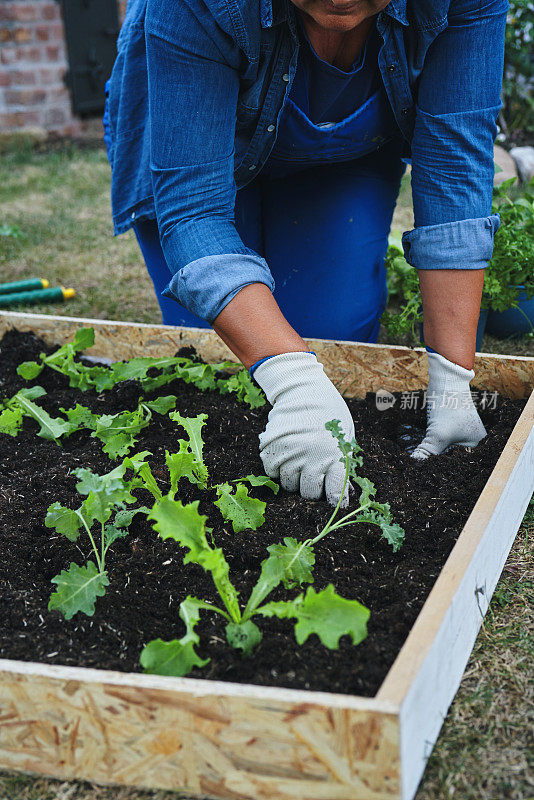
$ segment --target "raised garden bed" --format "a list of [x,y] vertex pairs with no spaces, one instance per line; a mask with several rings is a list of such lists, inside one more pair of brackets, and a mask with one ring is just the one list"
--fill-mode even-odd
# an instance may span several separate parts
[[[59,776],[177,789],[200,795],[233,798],[412,798],[431,748],[459,682],[478,629],[534,485],[534,397],[524,406],[534,381],[534,359],[480,356],[477,365],[478,385],[504,396],[482,414],[490,435],[471,454],[452,452],[423,465],[412,462],[404,450],[405,426],[423,426],[423,410],[394,407],[377,412],[374,398],[360,399],[369,390],[415,390],[425,385],[423,353],[405,348],[314,341],[314,348],[349,397],[364,458],[361,473],[375,482],[379,500],[390,502],[394,518],[406,528],[406,542],[397,554],[366,525],[340,531],[322,543],[314,575],[317,590],[333,581],[341,595],[358,599],[371,609],[368,638],[356,648],[343,638],[338,652],[325,649],[315,636],[297,647],[288,621],[263,620],[263,641],[248,660],[223,645],[223,626],[211,616],[201,620],[202,655],[212,661],[188,678],[167,678],[140,674],[139,651],[149,638],[181,636],[178,603],[190,591],[213,600],[207,580],[194,564],[183,568],[176,543],[159,541],[147,520],[137,518],[129,537],[117,543],[109,565],[112,584],[91,619],[79,614],[68,622],[47,609],[51,577],[80,555],[76,545],[59,541],[42,525],[47,508],[55,499],[75,507],[75,480],[67,471],[79,465],[103,473],[111,467],[96,440],[81,432],[62,446],[32,437],[31,428],[6,442],[0,479],[0,555],[7,566],[0,578],[0,593],[7,612],[0,629],[0,766]],[[215,481],[262,473],[256,443],[267,409],[250,410],[228,397],[172,384],[159,394],[179,393],[179,409],[184,416],[207,412],[206,462]],[[233,579],[244,598],[249,594],[267,545],[288,535],[311,536],[330,514],[325,503],[308,503],[284,492],[271,499],[268,488],[255,493],[268,502],[264,526],[237,534],[210,516],[216,544],[223,544]],[[211,332],[90,321],[98,336],[91,355],[116,359],[145,355],[169,356],[190,343],[209,362],[228,356]],[[69,389],[67,381],[43,373],[38,380],[49,392],[42,404],[51,413],[80,401],[103,414],[136,406],[140,388],[130,383],[100,394]],[[84,321],[2,313],[0,330],[33,331],[52,347],[69,340]],[[2,344],[2,397],[13,395],[22,384],[14,368],[43,349],[33,338],[10,335]],[[156,464],[180,437],[176,425],[160,417],[139,438],[136,450],[152,450]],[[179,495],[188,502],[202,497],[192,485]]]

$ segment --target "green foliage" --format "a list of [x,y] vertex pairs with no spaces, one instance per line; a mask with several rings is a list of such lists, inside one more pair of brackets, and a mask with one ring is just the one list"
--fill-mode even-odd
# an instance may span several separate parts
[[354,646],[358,644],[367,637],[367,624],[370,614],[369,610],[355,600],[349,600],[337,595],[333,585],[329,584],[324,590],[316,593],[313,587],[308,587],[306,594],[289,601],[270,602],[257,611],[264,616],[275,616],[282,619],[294,618],[298,621],[295,626],[295,636],[298,644],[303,644],[311,634],[316,634],[323,645],[330,649],[338,649],[340,638],[344,635],[349,635]]
[[49,610],[59,610],[67,620],[71,619],[76,613],[81,612],[89,616],[94,616],[96,598],[104,596],[106,588],[109,584],[107,574],[99,571],[93,562],[89,561],[85,566],[79,566],[72,562],[68,570],[64,570],[58,575],[50,580],[57,585],[57,589],[51,596],[48,607]]
[[[493,254],[486,270],[482,298],[482,307],[498,311],[517,306],[520,287],[525,287],[528,300],[534,295],[534,272],[532,268],[534,261],[534,180],[528,185],[519,197],[515,197],[514,187],[515,179],[510,179],[494,189],[493,212],[501,215],[501,225],[495,235]],[[422,321],[422,305],[417,270],[409,265],[397,245],[390,245],[385,261],[388,273],[388,292],[390,297],[397,297],[401,302],[400,310],[395,313],[387,309],[383,314],[381,320],[389,334],[396,336],[409,333],[413,342],[419,342],[419,325]]]
[[494,189],[493,211],[499,213],[501,218],[501,226],[495,235],[493,255],[485,275],[482,303],[482,307],[504,312],[509,307],[517,307],[517,299],[520,291],[517,287],[524,286],[529,300],[534,294],[534,181],[532,181],[518,199],[512,199],[513,187],[516,179],[510,179]]
[[505,120],[507,132],[512,135],[519,133],[527,140],[534,135],[534,101],[533,97],[534,75],[534,61],[532,57],[534,34],[534,5],[531,0],[510,0],[509,16],[505,34],[505,50],[504,73],[502,92],[503,105],[502,116]]
[[202,431],[207,419],[207,414],[200,414],[193,418],[185,418],[177,411],[170,414],[170,418],[184,428],[188,436],[188,440],[185,444],[184,448],[181,447],[180,453],[190,453],[193,457],[190,473],[185,477],[189,477],[190,481],[197,484],[202,488],[207,488],[208,474],[208,470],[204,462],[203,455],[203,451],[204,443],[202,437]]
[[5,409],[0,415],[0,431],[12,436],[16,436],[21,428],[23,416],[34,419],[40,425],[37,435],[48,440],[53,440],[59,443],[60,438],[73,432],[74,427],[72,422],[52,417],[42,408],[32,401],[46,394],[45,390],[38,385],[30,388],[21,390],[1,405]]
[[25,238],[25,235],[18,225],[0,224],[0,237],[3,237],[15,239],[20,239]]
[[219,382],[218,386],[221,393],[235,393],[238,400],[247,404],[252,408],[257,408],[265,405],[265,398],[261,389],[253,380],[250,376],[247,370],[241,370],[225,381]]
[[[72,471],[78,479],[76,491],[85,498],[77,509],[72,509],[55,502],[49,507],[45,520],[45,525],[75,543],[84,529],[89,539],[97,564],[89,560],[84,567],[71,562],[70,567],[51,579],[58,587],[51,596],[48,609],[59,610],[67,620],[80,611],[91,617],[94,613],[96,599],[104,595],[109,582],[105,565],[106,554],[114,541],[127,535],[125,520],[118,519],[119,515],[126,510],[126,506],[134,503],[136,499],[131,493],[133,482],[122,480],[127,465],[123,464],[111,472],[101,476],[86,468],[78,468]],[[92,532],[96,522],[101,539],[98,545]],[[115,524],[107,524],[115,513]],[[131,512],[129,522],[135,512]]]
[[[283,542],[268,547],[268,556],[262,563],[258,580],[243,611],[240,606],[237,592],[230,580],[228,565],[221,549],[208,544],[207,534],[212,532],[206,525],[207,517],[198,513],[198,501],[185,506],[174,498],[174,490],[167,496],[156,502],[149,516],[161,538],[172,539],[188,550],[183,563],[196,563],[210,574],[222,602],[222,607],[188,596],[187,601],[196,603],[195,608],[219,613],[227,619],[226,634],[228,644],[248,655],[261,640],[261,631],[251,619],[257,615],[296,619],[295,636],[300,645],[314,632],[326,647],[337,649],[341,636],[348,635],[355,646],[366,637],[369,611],[356,601],[338,596],[332,584],[317,594],[310,585],[305,595],[301,594],[291,600],[263,603],[281,583],[287,591],[313,582],[314,546],[328,533],[338,528],[358,522],[369,522],[380,527],[382,535],[396,552],[405,538],[403,529],[392,521],[389,505],[378,503],[374,498],[376,490],[372,482],[356,474],[356,468],[362,465],[361,450],[354,440],[350,442],[345,439],[338,419],[325,425],[338,442],[345,469],[345,481],[339,502],[326,525],[315,538],[300,542],[287,536]],[[147,644],[141,656],[141,663],[145,671],[166,674],[187,675],[193,666],[200,666],[201,659],[194,649],[199,638],[192,639],[193,628],[199,617],[198,612],[194,618],[186,616],[190,624],[184,638],[165,643],[160,639]],[[235,531],[258,526],[263,520],[263,512],[251,513],[250,498],[243,483],[239,482],[234,495],[231,484],[225,483],[216,487],[219,498],[215,503],[227,519],[231,519]],[[358,508],[337,519],[341,501],[350,476],[360,488],[360,499]],[[249,476],[251,484],[268,485],[268,481]]]
[[144,391],[153,391],[177,379],[193,384],[202,391],[215,390],[224,393],[234,392],[238,400],[255,408],[265,404],[265,399],[260,389],[252,380],[246,370],[242,369],[228,377],[221,377],[221,372],[236,369],[236,364],[227,361],[213,364],[205,364],[182,356],[162,358],[135,358],[125,362],[116,362],[109,366],[95,365],[89,366],[74,357],[94,344],[94,331],[91,327],[77,330],[73,341],[64,345],[51,355],[41,354],[39,362],[31,361],[19,365],[18,374],[26,380],[34,380],[46,365],[67,376],[71,387],[85,391],[91,389],[101,392],[110,389],[118,383],[128,380],[135,380],[141,383]]
[[264,515],[266,503],[260,500],[250,497],[247,489],[243,483],[238,483],[235,489],[227,482],[216,486],[218,499],[214,503],[219,509],[224,519],[231,522],[234,532],[238,533],[248,529],[257,530],[264,522]]
[[201,659],[196,653],[194,648],[199,642],[199,638],[194,629],[200,617],[200,610],[210,605],[193,597],[189,596],[181,604],[179,614],[186,627],[186,633],[181,639],[166,642],[161,639],[153,640],[144,647],[140,657],[140,662],[145,672],[162,675],[181,677],[188,674],[194,667],[201,667],[209,663],[209,659]]

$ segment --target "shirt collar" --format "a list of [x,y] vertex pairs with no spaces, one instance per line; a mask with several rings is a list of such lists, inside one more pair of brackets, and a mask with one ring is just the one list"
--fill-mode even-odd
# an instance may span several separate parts
[[267,28],[281,23],[287,21],[288,17],[288,6],[289,0],[260,0],[261,16],[261,23],[263,28]]
[[407,0],[392,0],[381,13],[386,14],[405,26],[409,25],[407,17]]
[[[260,0],[261,4],[261,21],[262,27],[267,28],[281,23],[287,21],[288,17],[288,4],[291,0]],[[386,14],[399,22],[403,25],[408,25],[407,14],[407,0],[391,0],[382,13]]]

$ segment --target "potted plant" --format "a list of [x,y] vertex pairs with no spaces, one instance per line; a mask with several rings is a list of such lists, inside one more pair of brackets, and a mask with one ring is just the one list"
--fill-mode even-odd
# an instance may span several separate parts
[[[501,215],[501,225],[495,236],[493,256],[486,269],[475,348],[479,351],[485,330],[497,336],[521,335],[534,331],[534,181],[530,183],[518,198],[514,185],[516,179],[512,178],[494,189],[493,211]],[[388,333],[394,336],[408,334],[413,342],[417,342],[423,339],[421,298],[417,271],[405,260],[398,232],[391,236],[385,262],[388,276],[388,300],[393,299],[393,308],[387,308],[383,314],[381,320]]]

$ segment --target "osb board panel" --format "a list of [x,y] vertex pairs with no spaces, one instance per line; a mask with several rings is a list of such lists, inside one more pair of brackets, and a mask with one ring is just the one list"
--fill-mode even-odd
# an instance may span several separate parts
[[[116,360],[149,355],[166,356],[173,355],[182,346],[193,345],[204,360],[213,361],[235,358],[212,330],[108,321],[6,312],[0,312],[0,335],[10,328],[35,332],[50,344],[59,345],[71,340],[77,328],[90,325],[95,328],[96,340],[90,354]],[[425,350],[418,348],[310,339],[308,342],[341,392],[350,397],[364,397],[366,392],[381,389],[392,391],[408,391],[426,387],[428,374]],[[527,397],[534,387],[534,358],[479,354],[476,359],[473,387],[481,387],[514,398]]]
[[[396,800],[400,797],[398,720],[396,714],[375,701],[362,701],[360,709],[352,698],[323,696],[326,702],[306,702],[307,692],[262,691],[255,687],[241,687],[236,691],[221,684],[187,680],[123,676],[90,670],[5,662],[0,672],[0,767],[52,776],[184,791],[194,795],[235,800]],[[204,684],[197,693],[193,687]]]

